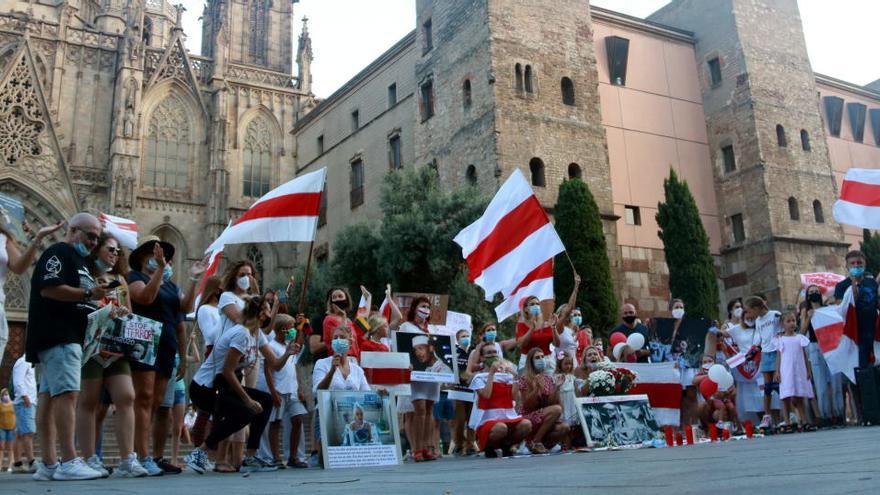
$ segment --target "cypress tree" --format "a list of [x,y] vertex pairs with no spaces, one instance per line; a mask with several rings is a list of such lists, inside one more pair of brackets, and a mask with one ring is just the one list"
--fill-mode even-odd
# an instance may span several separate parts
[[[563,182],[560,186],[555,212],[555,227],[578,273],[582,279],[577,298],[577,305],[581,308],[585,321],[591,325],[596,335],[605,334],[614,326],[618,317],[618,307],[611,276],[607,247],[598,206],[587,184],[579,179],[571,179]],[[566,301],[571,293],[574,284],[571,264],[564,253],[556,256],[554,270],[554,289],[558,305]]]
[[658,204],[657,223],[660,228],[658,235],[663,242],[669,274],[669,288],[673,297],[681,298],[685,303],[687,312],[690,316],[717,319],[718,315],[719,294],[713,260],[709,251],[709,240],[701,221],[698,208],[686,182],[679,180],[675,171],[671,169],[669,178],[664,180],[665,202]]
[[860,245],[860,249],[864,254],[866,258],[866,271],[872,274],[876,277],[880,275],[877,270],[880,270],[880,235],[873,234],[867,229],[863,229],[863,239]]

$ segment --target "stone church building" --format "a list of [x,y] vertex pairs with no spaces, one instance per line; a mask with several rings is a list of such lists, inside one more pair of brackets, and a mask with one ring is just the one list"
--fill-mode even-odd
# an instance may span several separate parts
[[[323,102],[310,92],[312,49],[306,24],[294,43],[292,0],[205,0],[200,56],[185,51],[179,9],[165,0],[0,0],[0,191],[22,199],[32,226],[52,224],[79,210],[102,211],[137,220],[141,234],[154,233],[177,245],[177,269],[196,260],[221,229],[266,191],[300,174],[329,168],[316,251],[319,261],[327,259],[336,233],[350,222],[377,222],[380,185],[390,168],[435,166],[445,188],[474,184],[491,195],[516,167],[525,171],[544,206],[552,213],[560,182],[577,176],[589,184],[601,211],[620,300],[636,303],[644,316],[666,312],[668,275],[654,217],[670,167],[689,182],[716,258],[723,299],[764,292],[774,306],[793,302],[799,288],[797,274],[807,271],[842,271],[842,255],[862,232],[834,223],[830,213],[843,175],[850,166],[880,167],[880,82],[863,87],[812,72],[796,0],[675,0],[645,20],[594,7],[586,0],[416,0],[416,28]],[[228,257],[255,259],[270,284],[281,285],[292,267],[304,259],[289,245],[238,246]],[[26,281],[12,276],[7,285],[7,312],[12,328],[7,363],[20,352],[26,304]]]

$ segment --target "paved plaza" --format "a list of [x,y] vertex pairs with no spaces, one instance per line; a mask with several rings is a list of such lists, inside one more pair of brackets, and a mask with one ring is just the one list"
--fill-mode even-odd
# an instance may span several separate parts
[[89,493],[117,493],[177,495],[236,494],[317,494],[334,493],[386,495],[396,493],[429,495],[494,493],[498,495],[576,493],[653,495],[669,493],[747,493],[779,495],[788,493],[809,494],[876,494],[880,483],[880,427],[823,431],[669,449],[652,449],[551,455],[542,457],[491,460],[483,459],[450,459],[424,464],[407,464],[391,468],[327,470],[286,470],[269,473],[200,476],[191,472],[157,479],[105,480],[82,482],[34,482],[24,475],[0,474],[0,494]]

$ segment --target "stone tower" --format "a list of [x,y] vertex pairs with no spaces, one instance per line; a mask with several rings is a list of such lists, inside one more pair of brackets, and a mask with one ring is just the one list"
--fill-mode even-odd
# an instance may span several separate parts
[[256,0],[244,1],[222,0],[208,0],[203,15],[202,56],[217,58],[220,53],[226,52],[227,62],[257,66],[284,73],[292,73],[292,30],[293,4],[299,0]]
[[841,227],[829,218],[837,189],[831,166],[819,105],[815,77],[811,69],[796,0],[675,0],[648,19],[695,32],[695,49],[714,170],[719,213],[724,218],[721,274],[727,298],[764,293],[774,307],[794,303],[800,287],[799,266],[841,273],[846,245]]

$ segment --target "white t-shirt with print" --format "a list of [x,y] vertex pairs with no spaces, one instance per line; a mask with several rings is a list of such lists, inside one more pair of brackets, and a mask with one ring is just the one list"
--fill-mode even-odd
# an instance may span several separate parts
[[252,335],[248,329],[241,325],[235,325],[217,338],[211,355],[201,364],[193,379],[197,384],[207,387],[213,387],[215,376],[221,372],[229,350],[233,348],[243,355],[236,366],[236,370],[245,368],[255,361],[257,357],[257,350],[268,344],[265,335],[258,331],[256,336]]
[[[291,394],[295,398],[298,392],[298,383],[296,369],[296,364],[300,355],[290,357],[282,368],[278,371],[272,371],[275,390],[280,394]],[[274,340],[271,336],[267,342],[276,359],[284,355],[286,350],[286,346]],[[268,393],[269,389],[265,374],[265,370],[261,366],[258,371],[257,380],[255,388]],[[266,362],[261,358],[262,363]]]
[[219,299],[217,310],[218,309],[220,316],[220,335],[228,329],[235,325],[237,323],[229,319],[223,311],[224,308],[229,305],[235,305],[239,312],[243,311],[245,304],[244,300],[233,292],[229,291],[222,293]]
[[762,352],[775,352],[777,349],[774,339],[782,331],[781,318],[780,320],[781,313],[774,310],[770,310],[763,316],[756,318],[755,323],[755,327],[761,338],[761,344]]

